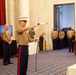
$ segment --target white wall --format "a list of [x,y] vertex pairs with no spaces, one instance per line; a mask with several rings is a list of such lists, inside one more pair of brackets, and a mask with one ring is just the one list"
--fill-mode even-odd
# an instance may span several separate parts
[[16,33],[16,27],[18,23],[18,9],[19,11],[18,6],[19,8],[18,3],[19,5],[18,0],[5,0],[6,2],[6,22],[8,25],[12,25],[13,29],[12,27],[13,32],[12,30],[13,37],[12,35],[12,40],[15,40],[16,36],[15,31]]
[[[52,28],[50,27],[51,23],[51,16],[50,15],[51,13],[50,6],[51,8],[50,4],[50,0],[30,0],[30,5],[29,3],[30,7],[29,6],[30,10],[30,25],[36,24],[38,22],[44,23],[48,23],[45,27],[44,31],[46,35],[45,34],[46,45],[48,50],[51,49],[50,43],[52,42],[49,41],[50,37],[50,31],[48,31]],[[34,29],[37,30],[37,28]]]

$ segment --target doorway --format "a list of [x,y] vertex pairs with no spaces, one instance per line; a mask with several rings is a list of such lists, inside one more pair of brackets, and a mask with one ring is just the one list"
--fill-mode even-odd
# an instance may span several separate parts
[[[60,29],[64,29],[65,33],[66,34],[67,31],[69,27],[72,27],[73,31],[74,29],[75,23],[74,25],[75,21],[74,23],[75,19],[75,16],[74,18],[75,14],[75,4],[73,3],[70,4],[61,4],[57,5],[59,4],[55,5],[54,6],[54,28],[58,31],[60,31]],[[65,35],[65,40],[64,38],[65,44],[64,42],[64,47],[68,47],[68,43],[67,36]]]
[[56,30],[60,30],[60,28],[68,28],[70,25],[74,30],[74,18],[75,14],[74,16],[75,12],[74,14],[75,10],[75,7],[74,9],[75,5],[74,3],[71,4],[66,4],[58,5],[54,5],[54,28],[55,26]]

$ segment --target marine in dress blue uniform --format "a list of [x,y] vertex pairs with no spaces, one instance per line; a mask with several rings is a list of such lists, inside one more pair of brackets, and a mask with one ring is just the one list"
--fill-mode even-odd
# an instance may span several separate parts
[[31,29],[37,26],[38,25],[34,25],[26,26],[27,21],[27,17],[20,17],[19,20],[19,25],[16,31],[17,35],[17,42],[19,46],[18,51],[18,71],[17,75],[26,75],[27,74],[28,60],[28,44],[29,42],[33,42],[34,40],[35,39],[31,38],[27,32],[27,30]]

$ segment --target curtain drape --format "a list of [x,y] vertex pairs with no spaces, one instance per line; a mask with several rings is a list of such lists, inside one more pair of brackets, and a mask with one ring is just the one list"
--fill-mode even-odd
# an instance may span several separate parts
[[5,4],[5,0],[0,0],[0,25],[4,25],[6,22],[6,15]]

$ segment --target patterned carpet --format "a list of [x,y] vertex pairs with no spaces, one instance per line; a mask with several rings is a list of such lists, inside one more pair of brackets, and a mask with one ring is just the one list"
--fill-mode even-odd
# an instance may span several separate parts
[[[27,75],[66,75],[67,67],[72,66],[70,65],[76,64],[76,55],[75,57],[74,53],[68,53],[68,49],[62,49],[64,50],[60,50],[46,51],[40,51],[37,55],[37,69],[35,72],[35,61],[36,55],[30,55],[29,57],[29,61]],[[17,57],[13,57],[15,58],[11,58],[11,61],[15,63],[13,64],[11,64],[7,66],[2,65],[2,59],[0,59],[0,75],[17,75]]]

